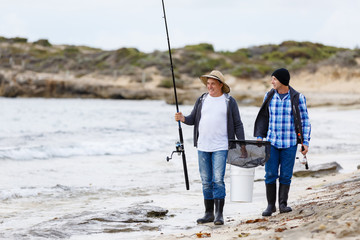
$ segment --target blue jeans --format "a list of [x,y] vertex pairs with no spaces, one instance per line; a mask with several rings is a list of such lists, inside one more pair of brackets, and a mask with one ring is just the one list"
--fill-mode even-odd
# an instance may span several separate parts
[[[271,145],[270,159],[265,163],[265,184],[271,184],[276,183],[276,179],[279,178],[279,183],[286,185],[290,185],[294,167],[297,145],[287,148],[279,149]],[[280,169],[280,176],[279,173],[279,167]]]
[[225,187],[224,179],[226,166],[226,162],[228,151],[226,150],[222,150],[214,152],[208,152],[198,151],[199,169],[200,175],[202,182],[203,191],[204,199],[208,200],[215,199],[224,199],[226,194]]

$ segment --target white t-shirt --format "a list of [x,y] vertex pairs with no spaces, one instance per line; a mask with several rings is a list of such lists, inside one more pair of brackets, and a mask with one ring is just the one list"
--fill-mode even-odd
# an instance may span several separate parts
[[228,144],[227,121],[227,110],[226,99],[224,94],[218,97],[213,97],[209,95],[206,97],[203,103],[201,113],[201,118],[199,124],[198,150],[208,152],[212,152],[222,150],[228,150]]

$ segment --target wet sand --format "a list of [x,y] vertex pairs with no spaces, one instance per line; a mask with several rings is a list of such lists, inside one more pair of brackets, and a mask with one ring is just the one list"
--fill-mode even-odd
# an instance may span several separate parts
[[157,239],[189,239],[206,238],[211,237],[211,239],[316,239],[360,239],[360,169],[351,173],[335,174],[319,178],[305,178],[294,181],[290,194],[289,201],[289,205],[293,208],[293,212],[281,214],[277,212],[270,217],[262,217],[260,212],[264,209],[259,209],[258,214],[254,214],[246,217],[241,216],[237,217],[227,218],[224,226],[215,226],[211,223],[203,225],[202,231],[188,231],[178,234],[164,235]]

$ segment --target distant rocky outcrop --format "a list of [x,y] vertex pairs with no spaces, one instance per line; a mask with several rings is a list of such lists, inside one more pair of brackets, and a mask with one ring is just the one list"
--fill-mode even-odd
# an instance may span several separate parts
[[[155,51],[151,53],[144,53],[134,48],[121,48],[117,50],[109,51],[82,46],[56,45],[51,44],[46,38],[31,43],[25,38],[8,38],[0,37],[0,96],[11,97],[74,97],[128,99],[163,99],[170,103],[174,102],[171,73],[169,63],[169,57],[167,51]],[[334,104],[334,95],[340,105],[347,105],[360,103],[358,85],[360,81],[360,50],[331,47],[316,43],[306,42],[287,41],[277,45],[272,44],[240,49],[233,52],[216,51],[211,44],[204,43],[196,45],[191,45],[172,50],[175,76],[179,102],[192,104],[200,94],[206,90],[197,77],[214,69],[219,69],[225,74],[227,81],[231,88],[231,94],[240,102],[244,104],[260,104],[264,94],[271,87],[269,77],[272,71],[279,67],[286,67],[292,72],[291,85],[311,96],[308,103],[313,106]]]

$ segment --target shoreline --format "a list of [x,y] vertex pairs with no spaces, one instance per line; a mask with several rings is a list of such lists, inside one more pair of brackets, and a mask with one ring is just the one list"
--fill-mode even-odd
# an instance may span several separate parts
[[[323,93],[323,94],[310,93],[304,92],[307,102],[308,109],[319,109],[323,108],[339,110],[349,110],[360,109],[360,94],[341,94],[333,93],[327,94]],[[9,99],[60,99],[69,100],[73,99],[94,100],[108,100],[131,101],[162,101],[169,105],[175,105],[172,92],[167,92],[162,90],[162,96],[138,98],[114,98],[92,97],[86,96],[88,97],[74,95],[72,96],[24,96],[8,97],[10,96],[0,96],[0,98]],[[239,104],[239,108],[244,107],[256,107],[260,108],[262,101],[262,96],[251,98],[245,98],[249,95],[243,95],[236,93],[231,94]],[[189,99],[186,95],[181,101],[182,95],[178,94],[179,102],[179,107],[187,106],[191,106],[195,103],[196,99]],[[204,92],[200,91],[189,91],[194,96],[199,96]]]
[[[29,98],[73,98],[96,99],[118,99],[141,100],[163,100],[170,104],[175,104],[172,85],[164,87],[160,85],[163,76],[158,76],[152,81],[135,81],[131,80],[131,76],[108,76],[88,75],[77,77],[73,74],[65,72],[55,74],[51,73],[39,73],[28,70],[24,71],[17,71],[0,69],[0,91],[0,96],[14,98],[18,97]],[[343,107],[347,107],[355,105],[360,106],[360,92],[358,88],[360,74],[355,69],[349,72],[345,69],[337,68],[322,67],[315,74],[305,71],[293,74],[290,84],[295,89],[305,95],[308,107],[329,107],[334,106]],[[231,88],[230,94],[236,99],[241,106],[260,106],[263,100],[265,93],[271,89],[269,77],[250,79],[237,78],[231,75],[226,75],[227,82]],[[207,91],[204,85],[199,81],[197,77],[187,77],[187,84],[177,88],[177,94],[179,104],[189,105],[193,105],[198,97],[203,93]],[[333,71],[337,71],[341,72],[340,77],[335,77],[329,73]]]
[[151,239],[193,239],[210,237],[212,239],[236,239],[240,238],[256,240],[265,239],[354,239],[360,239],[360,170],[349,173],[342,173],[334,174],[318,178],[295,178],[290,191],[288,205],[292,207],[293,211],[289,213],[280,214],[278,211],[270,217],[262,217],[261,213],[265,205],[257,213],[246,216],[233,217],[229,219],[224,214],[225,222],[224,226],[215,226],[211,223],[202,225],[202,231],[189,230],[179,234],[164,234]]

